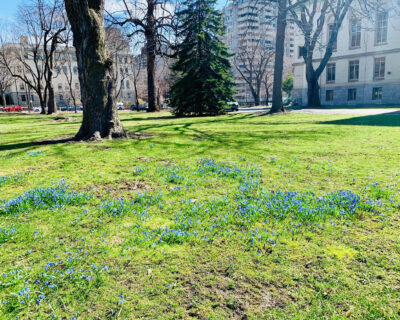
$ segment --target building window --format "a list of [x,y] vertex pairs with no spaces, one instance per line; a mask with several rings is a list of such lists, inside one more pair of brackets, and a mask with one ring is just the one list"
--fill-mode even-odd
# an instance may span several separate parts
[[384,79],[385,75],[385,57],[378,57],[380,58],[375,58],[374,63],[374,79]]
[[387,42],[388,20],[388,14],[387,12],[377,13],[376,21],[375,40],[375,45],[384,44]]
[[334,97],[334,91],[332,90],[326,90],[326,101],[329,102],[333,101]]
[[21,95],[21,98],[22,102],[26,102],[26,95]]
[[23,83],[21,83],[20,86],[20,90],[25,90],[25,87]]
[[73,67],[73,73],[76,74],[77,74],[78,70],[77,67]]
[[64,74],[67,74],[67,67],[65,66],[63,66],[63,70]]
[[359,60],[352,60],[354,61],[349,61],[349,75],[348,77],[349,81],[358,81],[359,79]]
[[59,100],[63,100],[63,95],[59,95]]
[[79,87],[79,83],[75,83],[75,89],[77,89],[78,91]]
[[351,28],[350,29],[350,48],[356,48],[360,47],[361,43],[361,22],[360,20],[352,19],[350,23]]
[[34,102],[35,100],[34,95],[31,95],[31,101]]
[[61,91],[62,89],[62,85],[60,82],[58,85],[58,90]]
[[348,89],[348,101],[354,101],[356,100],[356,96],[357,92],[355,88],[351,88],[353,89]]
[[[329,42],[332,36],[333,31],[335,31],[335,26],[334,24],[330,24],[329,26],[328,24],[328,40]],[[332,50],[335,51],[337,50],[337,40],[335,40],[332,46]]]
[[378,88],[373,88],[372,93],[372,100],[382,100],[382,91],[383,93],[382,87],[376,87]]
[[127,79],[126,84],[126,88],[130,89],[128,88],[130,88],[130,83]]
[[336,63],[328,63],[327,66],[327,83],[331,83],[335,82],[336,70]]

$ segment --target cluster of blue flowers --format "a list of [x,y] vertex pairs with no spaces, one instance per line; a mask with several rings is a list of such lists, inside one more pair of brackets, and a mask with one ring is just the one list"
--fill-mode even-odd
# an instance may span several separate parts
[[10,175],[0,176],[0,187],[1,187],[8,184],[16,182],[22,179],[22,177],[26,174],[24,173],[17,173],[19,174]]
[[160,208],[162,208],[162,194],[153,194],[149,192],[143,192],[136,195],[133,199],[128,201],[123,198],[118,199],[106,202],[100,205],[100,214],[105,215],[119,216],[127,214],[132,214],[140,217],[143,222],[148,218],[148,208],[151,206],[156,205]]
[[32,152],[27,152],[27,155],[33,157],[33,156],[37,156],[41,155],[39,156],[45,155],[45,152],[43,151],[34,151]]
[[247,197],[242,194],[239,197],[237,214],[247,221],[255,221],[264,218],[272,218],[276,220],[282,220],[289,219],[313,222],[316,221],[324,221],[331,218],[340,218],[351,219],[356,218],[358,213],[362,211],[373,212],[376,208],[381,206],[380,202],[361,197],[350,191],[339,191],[327,194],[319,197],[312,193],[287,192],[278,190],[273,192],[260,192],[256,194],[252,194]]
[[0,246],[4,243],[13,239],[15,232],[16,234],[17,228],[13,225],[11,226],[7,226],[1,227],[0,225]]
[[261,170],[254,168],[247,168],[243,169],[227,163],[221,162],[217,162],[212,159],[203,159],[198,162],[198,167],[197,172],[202,175],[211,175],[220,178],[230,178],[235,179],[240,181],[244,181],[253,178],[261,178]]
[[25,211],[41,209],[59,208],[68,205],[84,204],[90,197],[88,194],[75,192],[76,191],[69,191],[69,187],[64,181],[60,181],[56,186],[47,188],[38,188],[27,192],[15,198],[5,201],[0,201],[0,214],[17,214]]

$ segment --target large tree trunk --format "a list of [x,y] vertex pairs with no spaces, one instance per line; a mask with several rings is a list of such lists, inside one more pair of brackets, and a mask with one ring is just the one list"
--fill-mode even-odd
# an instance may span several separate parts
[[5,108],[6,106],[6,99],[5,92],[1,92],[2,104]]
[[46,114],[46,102],[44,98],[43,98],[41,94],[39,94],[39,100],[41,108],[41,114]]
[[316,108],[321,107],[320,96],[320,87],[318,81],[318,79],[309,79],[311,80],[307,81],[308,85],[307,91],[308,103],[308,107],[311,107]]
[[81,126],[76,136],[77,139],[88,140],[98,140],[105,137],[116,137],[127,136],[118,117],[115,101],[115,89],[112,74],[112,60],[106,44],[104,25],[104,4],[105,0],[65,0],[66,9],[74,36],[74,43],[77,58],[81,91],[81,98],[83,105],[83,118]]
[[147,64],[147,73],[148,95],[148,107],[147,112],[156,112],[156,94],[155,75],[156,53],[156,41],[154,32],[151,30],[148,31],[146,31],[146,42]]
[[284,57],[284,48],[286,27],[287,21],[286,22],[287,10],[287,0],[279,0],[278,3],[277,29],[276,38],[276,45],[275,58],[274,73],[273,90],[272,105],[270,113],[275,113],[284,112],[284,109],[282,99],[282,81],[283,77]]
[[47,86],[48,90],[48,100],[47,105],[48,109],[47,112],[48,114],[52,114],[56,112],[56,101],[54,87],[52,82],[53,72],[49,72],[49,78],[47,79],[51,79],[48,82]]
[[319,78],[314,70],[313,65],[312,67],[312,62],[306,64],[306,69],[307,91],[307,96],[308,100],[307,105],[309,107],[321,107],[320,96],[320,87],[318,81]]

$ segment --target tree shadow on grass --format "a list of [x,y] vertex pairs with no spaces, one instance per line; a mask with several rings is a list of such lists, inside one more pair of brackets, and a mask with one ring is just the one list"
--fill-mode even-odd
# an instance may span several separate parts
[[319,122],[319,124],[323,124],[346,125],[352,125],[375,126],[381,126],[396,127],[400,127],[400,111],[395,111],[397,112],[392,112],[383,114],[375,115],[362,116],[344,119],[329,121]]

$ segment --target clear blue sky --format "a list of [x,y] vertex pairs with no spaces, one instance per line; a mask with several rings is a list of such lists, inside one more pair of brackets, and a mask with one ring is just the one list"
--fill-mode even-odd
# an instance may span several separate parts
[[[0,0],[0,25],[9,22],[13,20],[15,16],[17,8],[19,4],[24,2],[24,0]],[[218,7],[223,7],[221,6],[227,5],[226,4],[228,0],[218,0]]]

